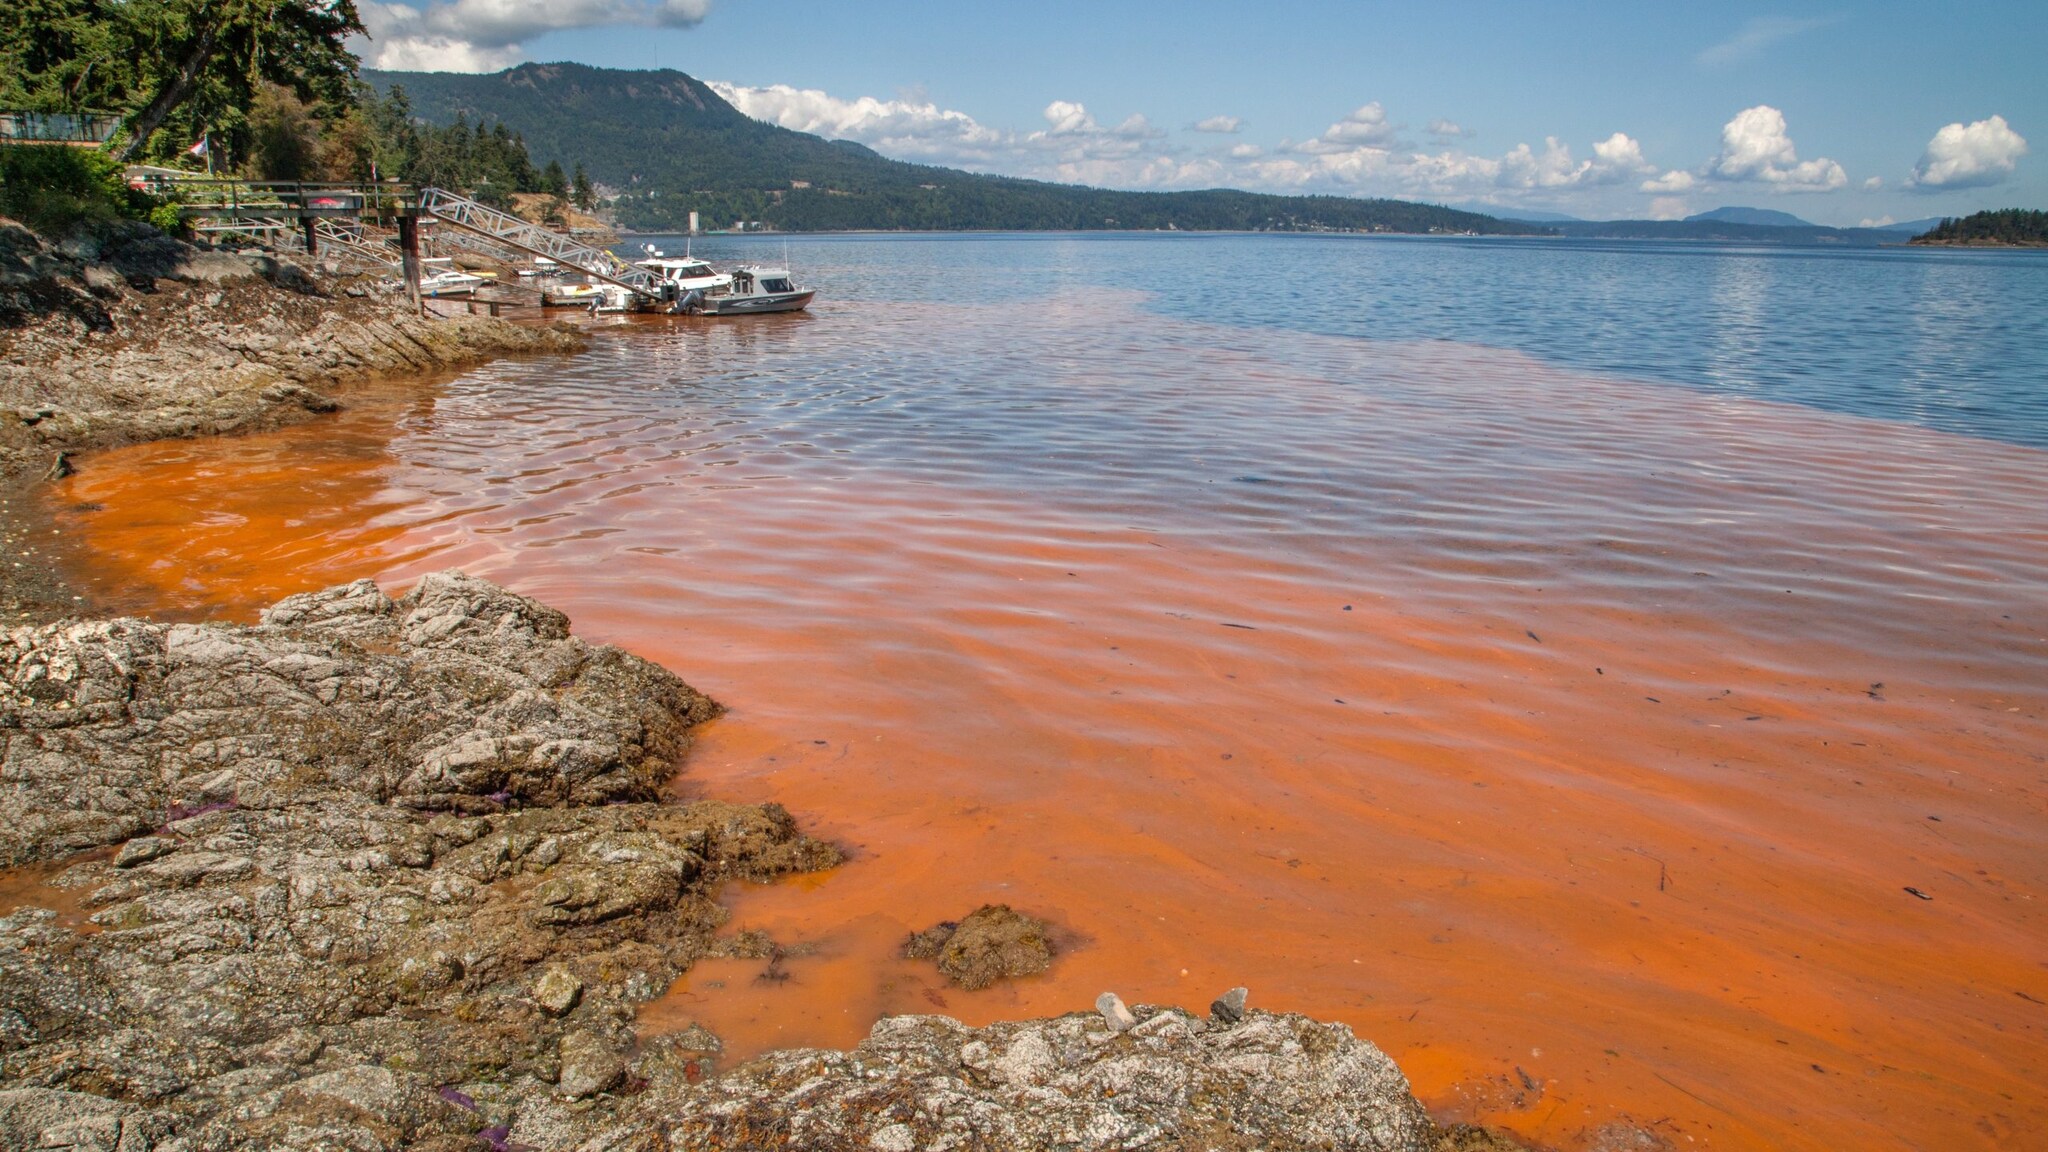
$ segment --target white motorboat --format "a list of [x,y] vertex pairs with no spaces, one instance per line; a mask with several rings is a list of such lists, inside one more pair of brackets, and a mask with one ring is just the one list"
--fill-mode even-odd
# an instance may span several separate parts
[[672,287],[671,298],[680,300],[693,292],[707,295],[727,288],[733,283],[733,276],[717,272],[707,261],[693,257],[669,258],[656,253],[653,257],[635,262],[635,266],[654,273],[662,285]]
[[746,265],[738,267],[727,279],[730,284],[722,289],[713,288],[705,291],[693,304],[679,299],[680,310],[715,316],[801,311],[808,306],[815,294],[815,290],[796,285],[789,270],[783,267]]
[[422,296],[430,298],[459,298],[473,296],[478,289],[488,282],[485,277],[450,269],[420,279],[420,289]]

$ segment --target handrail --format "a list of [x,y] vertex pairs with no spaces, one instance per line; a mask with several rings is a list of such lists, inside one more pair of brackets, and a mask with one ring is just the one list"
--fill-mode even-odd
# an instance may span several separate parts
[[303,213],[328,212],[384,217],[407,214],[414,210],[416,186],[394,182],[299,181],[256,181],[227,178],[168,176],[157,173],[142,173],[132,180],[140,188],[175,197],[181,208],[193,215],[227,212],[236,213],[284,209]]

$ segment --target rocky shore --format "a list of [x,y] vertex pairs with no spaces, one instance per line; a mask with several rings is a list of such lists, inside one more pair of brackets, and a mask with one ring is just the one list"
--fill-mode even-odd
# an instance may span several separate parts
[[132,222],[55,244],[0,218],[0,548],[11,558],[0,566],[0,622],[53,618],[78,608],[49,549],[61,546],[38,519],[29,486],[69,469],[75,453],[147,440],[257,430],[302,420],[340,406],[338,391],[354,380],[456,368],[503,355],[570,352],[585,344],[576,332],[479,316],[422,317],[374,280],[314,274],[290,262],[196,247]]
[[0,634],[0,862],[43,870],[0,923],[0,1146],[170,1152],[293,1149],[562,1149],[1283,1148],[1430,1149],[1441,1141],[1390,1059],[1340,1026],[1246,1010],[1240,993],[1203,1016],[1142,1005],[976,1029],[936,1016],[885,1018],[854,1052],[780,1052],[718,1074],[717,1040],[701,1029],[643,1040],[633,1014],[697,959],[760,943],[719,935],[718,885],[835,866],[839,852],[806,836],[780,807],[663,801],[661,787],[713,703],[658,666],[575,638],[561,614],[478,579],[443,572],[394,601],[367,581],[282,600],[254,626],[75,620]]

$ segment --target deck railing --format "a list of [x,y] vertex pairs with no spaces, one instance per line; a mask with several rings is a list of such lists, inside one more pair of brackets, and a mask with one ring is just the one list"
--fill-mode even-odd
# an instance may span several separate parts
[[254,181],[197,177],[171,177],[143,172],[132,181],[137,187],[172,200],[187,218],[228,218],[256,216],[387,218],[417,213],[418,189],[412,185],[393,182],[352,182]]

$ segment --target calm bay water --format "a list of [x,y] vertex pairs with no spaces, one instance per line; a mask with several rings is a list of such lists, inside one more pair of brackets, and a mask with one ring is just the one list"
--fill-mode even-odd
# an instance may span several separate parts
[[[1241,982],[1259,1005],[1343,1020],[1396,1056],[1432,1108],[1580,1148],[1622,1119],[1703,1148],[1997,1148],[2048,1127],[2048,967],[2048,451],[2048,260],[2011,253],[1758,251],[1373,237],[799,237],[790,255],[825,295],[810,315],[725,321],[656,317],[592,321],[594,348],[577,358],[499,362],[439,383],[362,389],[338,418],[253,438],[146,445],[94,457],[57,495],[106,595],[158,613],[246,618],[279,595],[371,574],[391,585],[458,564],[564,608],[582,632],[661,661],[732,708],[703,734],[678,791],[784,803],[854,857],[825,878],[729,893],[736,922],[807,950],[771,985],[734,961],[707,964],[643,1013],[649,1032],[707,1022],[738,1056],[776,1044],[853,1044],[880,1012],[942,1011],[974,1021],[1085,1008],[1099,991],[1196,1007]],[[966,995],[894,953],[905,933],[1002,900],[1052,919],[1066,947],[1048,976]],[[780,259],[780,240],[711,237],[696,250],[717,259]]]
[[[1025,308],[1063,294],[1110,288],[1148,293],[1146,310],[1177,318],[1372,339],[1445,340],[1519,350],[1568,367],[1782,401],[2048,448],[2048,252],[1750,247],[1550,239],[1076,234],[1069,236],[800,237],[787,243],[800,272],[838,293],[863,300],[995,303]],[[781,258],[781,237],[699,237],[695,251],[719,259]],[[646,242],[680,251],[680,237],[639,237],[622,252]]]

